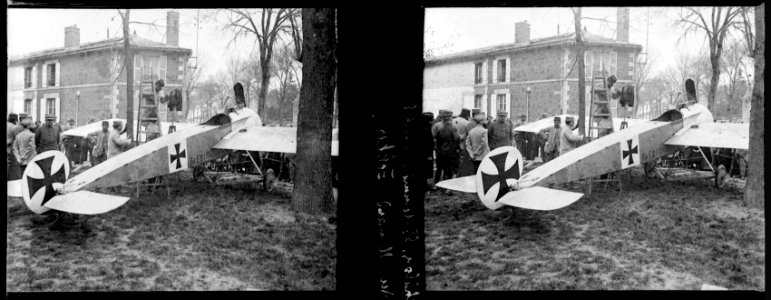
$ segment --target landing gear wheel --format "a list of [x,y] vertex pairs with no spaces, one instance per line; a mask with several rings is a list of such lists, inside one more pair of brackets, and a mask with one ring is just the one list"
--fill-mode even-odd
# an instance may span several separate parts
[[727,176],[728,178],[728,173],[724,165],[720,164],[722,165],[719,165],[716,171],[715,178],[715,187],[719,189],[721,189],[724,187]]
[[63,153],[55,150],[51,150],[42,153],[34,157],[27,166],[21,178],[22,198],[29,209],[37,214],[42,214],[47,212],[51,209],[43,205],[57,195],[56,189],[62,188],[68,178],[70,170],[70,163]]

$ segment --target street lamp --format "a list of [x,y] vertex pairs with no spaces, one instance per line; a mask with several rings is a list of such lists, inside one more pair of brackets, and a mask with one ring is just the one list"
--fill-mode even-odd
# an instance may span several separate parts
[[76,116],[75,120],[76,122],[76,127],[78,124],[79,120],[78,116],[79,110],[79,106],[80,92],[78,89],[76,92],[77,99],[76,104]]
[[529,121],[530,121],[529,114],[529,96],[531,92],[531,88],[528,86],[526,89],[526,120]]

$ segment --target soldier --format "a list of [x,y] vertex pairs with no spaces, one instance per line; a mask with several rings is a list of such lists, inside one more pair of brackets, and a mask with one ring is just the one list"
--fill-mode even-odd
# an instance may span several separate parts
[[561,129],[561,118],[558,116],[554,116],[554,126],[543,130],[543,132],[546,138],[546,142],[543,151],[543,158],[544,162],[550,161],[559,156],[559,145]]
[[35,136],[35,145],[37,146],[36,153],[42,153],[46,151],[53,150],[60,151],[60,135],[60,126],[54,124],[55,116],[51,114],[46,114],[45,119],[46,123],[36,129]]
[[89,139],[93,142],[92,161],[92,165],[97,165],[107,159],[108,142],[110,133],[109,128],[109,121],[102,121],[102,129],[103,130],[89,134]]
[[[66,155],[71,164],[71,168],[80,163],[79,162],[80,155],[79,146],[80,142],[78,138],[74,136],[66,136],[62,135],[62,143],[64,147]],[[62,132],[75,128],[75,122],[74,118],[69,118],[67,123],[62,128]]]
[[[528,155],[528,145],[525,133],[523,132],[514,132],[514,139],[516,143],[515,146],[520,152],[525,159]],[[519,120],[515,123],[514,128],[527,124],[527,118],[525,114],[519,114]]]
[[456,128],[453,126],[452,121],[449,117],[445,117],[442,123],[443,127],[437,132],[435,149],[437,154],[437,164],[434,178],[434,182],[436,183],[443,179],[450,179],[454,176],[460,150],[460,138]]
[[[458,132],[460,138],[459,143],[459,148],[462,149],[465,147],[465,139],[467,135],[468,131],[466,129],[469,122],[470,110],[463,108],[459,116],[453,119],[453,123]],[[461,170],[465,163],[469,159],[466,151],[460,151],[460,155],[458,159],[458,164],[454,168],[454,174],[461,175]]]
[[559,143],[559,154],[562,155],[578,147],[580,142],[583,141],[584,135],[578,135],[571,133],[574,129],[574,119],[572,116],[568,116],[565,121],[566,125],[561,129]]
[[490,149],[491,150],[504,146],[515,146],[514,137],[514,127],[510,120],[507,119],[507,111],[498,111],[498,117],[495,122],[494,122],[488,126],[488,138]]
[[35,134],[30,129],[31,124],[32,126],[31,118],[25,114],[22,114],[20,125],[24,130],[16,136],[14,141],[13,148],[14,161],[19,165],[19,173],[22,174],[31,160],[37,155],[35,141]]
[[487,129],[483,127],[484,113],[478,111],[474,116],[477,125],[469,132],[465,142],[466,148],[472,161],[474,175],[476,174],[482,160],[490,151],[488,143],[488,136]]
[[16,160],[13,156],[13,147],[15,138],[18,133],[17,132],[18,115],[14,113],[10,113],[7,120],[7,180],[13,180],[18,179],[19,167]]

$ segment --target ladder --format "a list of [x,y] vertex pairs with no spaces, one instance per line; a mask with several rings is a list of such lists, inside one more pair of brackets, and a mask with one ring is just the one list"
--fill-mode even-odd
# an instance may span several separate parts
[[[139,144],[145,143],[157,137],[149,138],[149,134],[162,134],[160,124],[160,120],[158,110],[158,99],[156,99],[156,93],[154,89],[154,80],[140,81],[139,88],[139,102],[136,142]],[[163,186],[166,188],[167,198],[170,198],[170,189],[165,176],[160,176],[143,181],[137,181],[137,198],[139,197],[140,191],[143,186],[149,189],[154,195],[157,188]],[[148,130],[155,124],[156,130]],[[146,86],[149,86],[149,92],[145,92]],[[147,127],[142,125],[147,123]]]
[[[614,132],[613,123],[613,115],[611,111],[611,101],[605,75],[607,73],[603,70],[599,76],[592,76],[592,82],[590,108],[589,130],[587,134],[590,141],[604,136]],[[604,190],[606,190],[609,182],[618,182],[619,192],[622,192],[621,176],[620,171],[615,171],[601,176],[598,178],[591,178],[587,180],[588,188],[588,192],[591,192],[591,186],[593,182],[605,183]],[[627,126],[625,120],[621,125],[621,130]]]

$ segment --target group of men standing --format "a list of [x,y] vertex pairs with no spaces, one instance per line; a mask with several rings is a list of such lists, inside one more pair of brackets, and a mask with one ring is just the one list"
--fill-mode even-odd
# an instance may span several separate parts
[[[48,113],[45,117],[46,122],[38,126],[32,122],[32,117],[25,113],[18,114],[12,113],[8,115],[7,126],[7,181],[20,179],[27,166],[35,156],[46,151],[54,150],[64,152],[73,167],[87,161],[93,166],[128,149],[132,141],[119,136],[124,132],[122,121],[113,121],[113,130],[109,130],[109,121],[102,121],[102,130],[88,134],[86,138],[61,135],[64,131],[74,128],[75,120],[69,119],[68,124],[63,126],[55,122],[56,116]],[[93,123],[97,121],[92,118],[88,123]]]
[[[433,114],[429,112],[423,114],[425,120],[430,128],[432,139],[431,152],[427,146],[425,154],[428,160],[429,174],[433,173],[433,183],[459,176],[475,175],[483,158],[491,151],[499,147],[508,146],[517,147],[524,157],[531,158],[539,155],[544,162],[553,159],[577,147],[585,137],[574,134],[575,123],[572,117],[568,116],[563,124],[559,116],[554,117],[554,126],[543,130],[536,134],[515,131],[514,128],[527,124],[527,117],[522,114],[517,122],[513,122],[507,118],[507,111],[499,111],[496,119],[485,118],[485,113],[476,108],[472,110],[463,109],[457,117],[453,117],[451,110],[440,110],[438,118],[434,119]],[[548,117],[543,113],[542,118]]]

